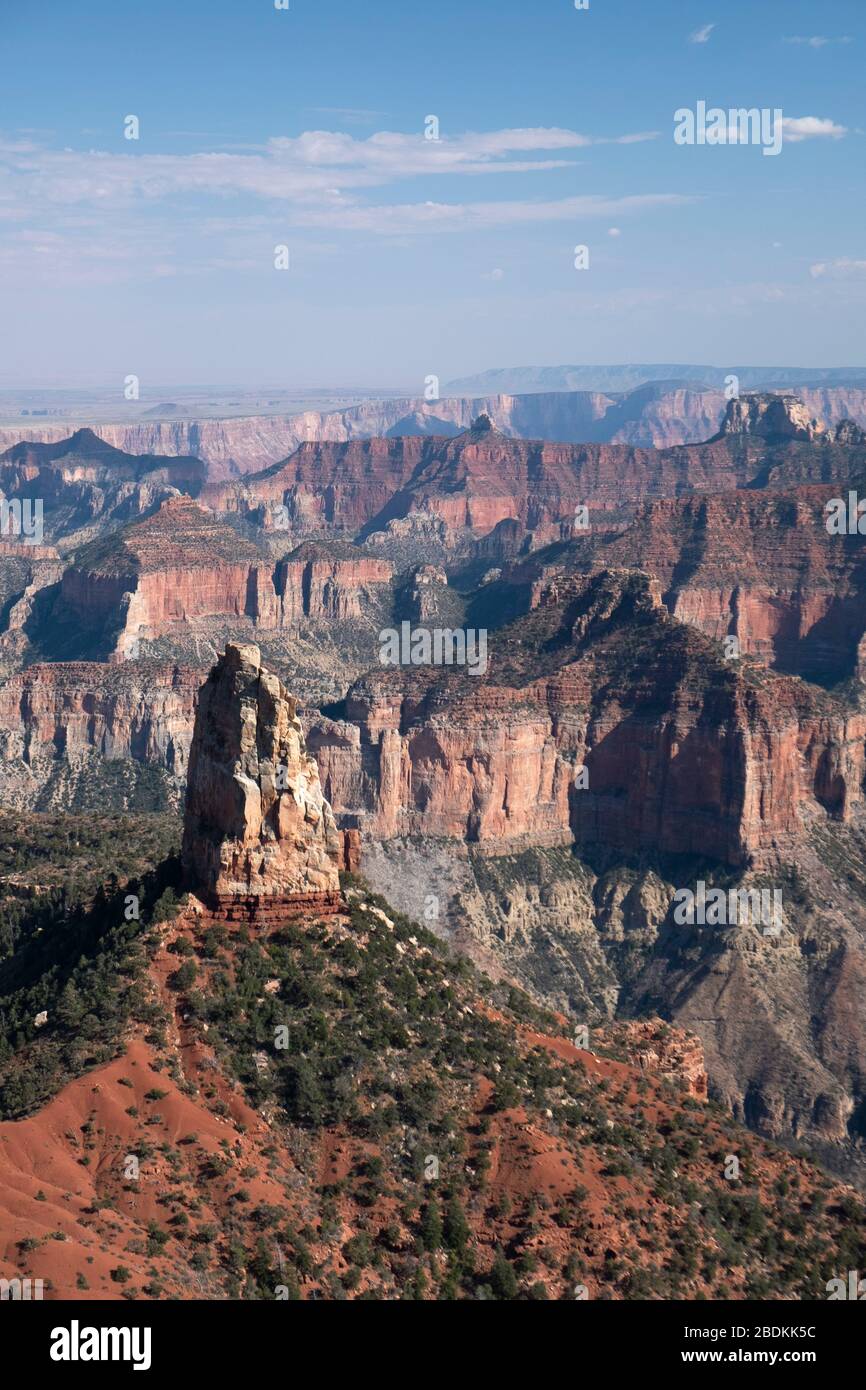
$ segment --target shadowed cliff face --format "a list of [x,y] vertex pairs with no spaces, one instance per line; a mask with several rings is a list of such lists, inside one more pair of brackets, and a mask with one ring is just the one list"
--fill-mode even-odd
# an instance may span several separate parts
[[38,499],[42,507],[46,538],[77,537],[84,539],[95,532],[147,514],[178,492],[196,496],[206,477],[206,465],[191,457],[162,457],[143,453],[132,455],[116,449],[88,429],[80,429],[71,436],[55,443],[16,443],[0,455],[0,495],[17,500]]
[[329,804],[324,799],[315,762],[309,755],[293,701],[276,676],[263,669],[258,648],[229,644],[201,691],[191,747],[183,842],[183,863],[190,887],[202,896],[222,902],[236,898],[289,898],[339,893],[340,840]]
[[[413,667],[371,674],[351,688],[343,704],[308,732],[332,805],[376,839],[417,834],[487,844],[494,852],[541,844],[603,845],[628,854],[639,851],[698,853],[736,866],[792,843],[815,814],[848,819],[861,804],[865,718],[795,680],[768,676],[749,663],[726,662],[716,646],[667,614],[650,579],[632,570],[553,580],[536,611],[490,636],[490,666],[484,677]],[[587,786],[575,785],[580,766],[587,772]]]
[[664,604],[673,615],[719,642],[734,636],[739,654],[753,656],[770,667],[828,687],[859,673],[860,649],[866,630],[866,548],[862,535],[831,535],[826,524],[828,503],[845,491],[845,484],[791,487],[788,491],[740,489],[722,494],[695,494],[642,504],[632,525],[618,535],[596,535],[547,548],[504,566],[498,579],[476,598],[474,606],[495,622],[499,612],[529,611],[555,575],[614,566],[644,569],[658,579]]

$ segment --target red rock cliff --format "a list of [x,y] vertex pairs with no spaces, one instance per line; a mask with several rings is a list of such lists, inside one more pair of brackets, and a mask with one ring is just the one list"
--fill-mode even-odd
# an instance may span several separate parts
[[[484,677],[406,668],[368,676],[350,691],[339,718],[315,721],[308,736],[336,814],[374,838],[421,835],[487,843],[492,851],[559,842],[600,843],[630,853],[640,848],[708,855],[736,865],[771,851],[800,834],[806,816],[823,813],[847,819],[862,799],[866,716],[851,713],[796,680],[779,677],[757,680],[748,666],[727,664],[702,637],[668,618],[646,576],[605,574],[566,580],[551,590],[543,607],[505,632],[491,634],[491,666]],[[575,773],[585,765],[589,786],[575,785]]]

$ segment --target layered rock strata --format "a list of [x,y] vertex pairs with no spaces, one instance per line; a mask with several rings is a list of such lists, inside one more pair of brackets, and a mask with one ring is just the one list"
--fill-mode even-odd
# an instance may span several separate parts
[[379,603],[388,595],[394,566],[349,545],[303,544],[281,560],[270,559],[264,549],[185,496],[166,501],[155,514],[81,549],[63,573],[59,596],[65,612],[72,614],[84,631],[102,633],[103,654],[116,661],[137,655],[137,643],[192,633],[214,622],[246,621],[262,631],[291,630],[303,622],[322,624],[349,622],[362,616],[365,605]]
[[728,662],[705,638],[669,618],[649,577],[624,570],[554,581],[536,612],[491,636],[491,660],[484,676],[413,667],[371,674],[352,687],[344,702],[310,727],[308,738],[337,817],[375,839],[417,835],[487,845],[493,853],[556,843],[600,844],[614,850],[697,853],[737,866],[791,844],[816,815],[848,820],[863,802],[865,718],[794,679],[764,676],[747,662]]
[[345,846],[322,790],[316,764],[309,754],[293,700],[276,676],[263,668],[257,647],[228,644],[200,692],[190,755],[182,853],[188,887],[227,919],[279,920],[288,907],[322,911],[336,911],[342,903],[338,871],[345,860]]

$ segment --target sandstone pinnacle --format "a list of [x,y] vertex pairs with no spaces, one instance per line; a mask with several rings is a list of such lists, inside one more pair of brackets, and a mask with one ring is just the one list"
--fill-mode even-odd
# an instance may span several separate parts
[[313,895],[338,894],[341,841],[330,806],[324,797],[315,761],[308,751],[294,701],[275,674],[263,667],[258,646],[229,643],[200,691],[191,746],[182,853],[186,879],[193,892],[223,904],[236,900],[298,899]]

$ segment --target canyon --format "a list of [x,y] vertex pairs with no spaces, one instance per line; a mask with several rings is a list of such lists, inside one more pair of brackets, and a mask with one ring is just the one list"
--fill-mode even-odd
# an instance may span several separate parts
[[[851,1188],[754,1137],[707,1099],[708,1075],[699,1038],[654,1016],[584,1029],[572,1040],[567,1020],[492,982],[353,876],[339,877],[339,837],[290,695],[254,646],[228,645],[198,693],[180,856],[75,908],[52,961],[25,931],[14,954],[0,955],[0,1278],[38,1286],[51,1298],[532,1298],[573,1298],[575,1277],[585,1297],[759,1297],[770,1275],[775,1294],[819,1295],[838,1266],[861,1258],[863,1205]],[[672,1257],[701,1204],[700,1262],[684,1272]],[[757,1253],[740,1221],[755,1210],[772,1238]],[[791,1233],[787,1197],[793,1184],[810,1226]],[[732,1197],[721,1162],[733,1153],[744,1166]],[[115,909],[132,900],[136,915],[118,927]],[[46,1007],[28,1019],[34,991]]]
[[504,565],[484,593],[479,613],[528,612],[554,577],[606,566],[644,569],[658,580],[664,604],[672,614],[720,643],[735,639],[728,652],[755,657],[769,667],[829,687],[861,675],[866,614],[864,602],[864,552],[858,536],[832,535],[827,527],[828,505],[841,493],[838,485],[791,486],[783,492],[745,489],[654,500],[638,507],[632,524],[617,533],[586,536],[546,547]]
[[[0,685],[0,755],[3,805],[26,809],[52,806],[88,808],[148,804],[154,795],[157,802],[177,805],[186,774],[199,674],[194,668],[148,661],[118,666],[95,662],[54,662],[31,665]],[[112,771],[122,772],[120,787],[111,780]]]
[[[20,496],[49,470],[58,522],[38,556],[11,551],[0,635],[1,800],[38,811],[116,807],[139,814],[182,805],[188,786],[197,687],[220,652],[260,649],[258,660],[299,697],[291,723],[328,808],[326,861],[359,870],[399,909],[426,922],[499,981],[513,980],[567,1015],[611,1022],[661,1012],[702,1039],[712,1093],[755,1130],[787,1143],[806,1142],[837,1170],[861,1180],[866,1032],[852,1003],[863,971],[864,898],[856,869],[866,817],[862,537],[831,535],[824,523],[827,500],[863,484],[866,436],[855,420],[818,419],[807,400],[777,391],[731,400],[704,442],[665,448],[512,439],[482,413],[460,434],[306,442],[291,457],[239,481],[171,473],[171,461],[120,459],[84,438],[46,459],[34,444],[6,463],[6,487]],[[700,879],[740,888],[782,887],[786,928],[779,939],[677,927],[670,912],[675,892]],[[381,666],[380,636],[404,622],[487,631],[489,665],[482,677],[458,667]],[[209,858],[210,912],[241,921],[262,894],[236,890],[256,882],[275,801],[249,845],[233,833],[224,870]],[[82,526],[77,468],[99,492]],[[329,894],[321,858],[307,888]],[[161,480],[153,494],[137,492],[145,476]],[[819,1025],[807,1000],[821,998]]]
[[117,629],[110,638],[117,660],[142,642],[195,628],[196,621],[244,619],[268,631],[289,628],[306,618],[323,625],[361,618],[363,602],[389,586],[394,573],[391,564],[348,547],[329,549],[311,544],[298,546],[280,561],[268,555],[268,550],[221,524],[218,518],[184,496],[167,499],[156,513],[80,550],[62,576],[57,601],[84,632]]

